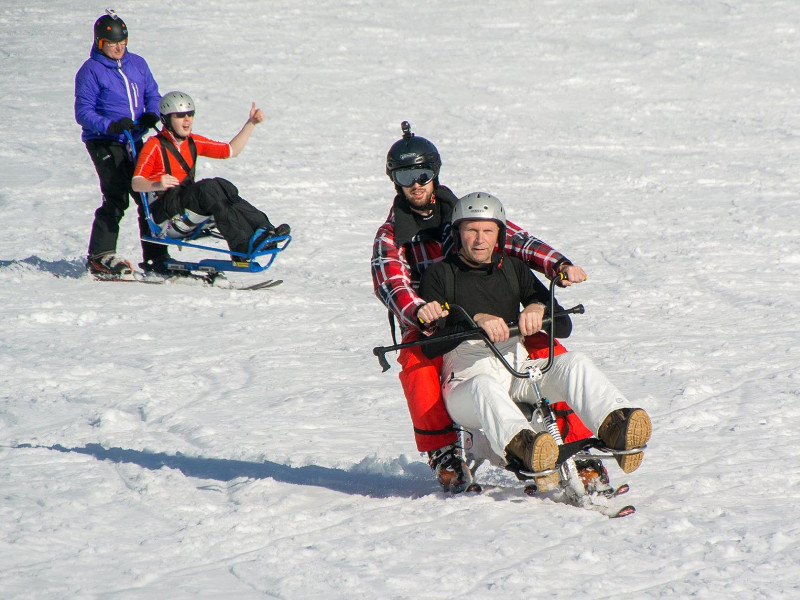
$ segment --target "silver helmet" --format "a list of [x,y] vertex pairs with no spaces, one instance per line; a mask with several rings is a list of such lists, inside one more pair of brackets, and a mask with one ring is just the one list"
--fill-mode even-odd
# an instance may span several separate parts
[[506,227],[506,216],[504,208],[499,199],[492,195],[485,192],[473,192],[459,199],[453,209],[451,218],[452,232],[457,246],[461,244],[458,232],[458,224],[463,221],[470,220],[490,220],[496,222],[499,226],[498,242],[501,251],[505,245]]
[[179,91],[173,91],[164,95],[161,99],[159,105],[159,110],[162,120],[168,115],[174,113],[193,112],[195,108],[194,102],[189,95]]

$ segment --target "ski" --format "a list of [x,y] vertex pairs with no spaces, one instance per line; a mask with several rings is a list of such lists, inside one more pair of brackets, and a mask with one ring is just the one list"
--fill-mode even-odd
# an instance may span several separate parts
[[[626,505],[620,508],[609,506],[608,501],[621,495],[629,491],[629,487],[626,483],[617,488],[602,492],[598,492],[579,497],[575,497],[565,491],[549,496],[553,501],[598,512],[609,518],[620,518],[634,514],[637,511],[633,505]],[[527,495],[533,497],[539,495],[534,484],[525,487],[524,492]]]
[[620,496],[628,492],[630,488],[628,484],[622,484],[616,488],[611,487],[611,489],[598,492],[599,494],[609,498],[615,498]]
[[[593,496],[602,497],[610,499],[616,498],[629,492],[630,486],[626,483],[614,488],[612,485],[604,489],[600,489],[589,492],[588,496]],[[535,485],[527,485],[524,490],[527,495],[533,496],[538,494],[538,491]]]
[[269,289],[277,286],[283,283],[283,280],[276,280],[268,279],[270,280],[265,280],[258,283],[246,286],[235,288],[242,290],[252,290]]
[[[526,496],[550,499],[555,502],[598,512],[609,518],[620,518],[634,514],[636,510],[633,505],[625,505],[621,507],[611,506],[611,501],[629,492],[630,487],[626,482],[614,488],[608,481],[607,474],[601,463],[599,468],[603,476],[580,482],[585,486],[585,491],[576,492],[567,486],[548,492],[540,492],[535,483],[527,483],[523,488],[523,492]],[[485,488],[474,479],[474,471],[470,469],[473,476],[470,481],[457,489],[447,491],[451,493],[482,494]],[[488,485],[489,489],[503,486]],[[524,477],[523,482],[526,478],[530,482],[530,477]]]
[[129,283],[157,283],[155,282],[146,282],[131,276],[120,277],[112,276],[107,276],[91,275],[91,279],[94,281],[101,282]]
[[[608,504],[609,500],[619,497],[629,491],[629,484],[624,484],[604,491],[600,491],[578,497],[570,494],[565,490],[540,494],[535,484],[528,484],[523,489],[524,494],[529,497],[546,498],[558,503],[594,511],[599,513],[609,518],[620,518],[634,514],[637,509],[631,504],[620,507],[613,507]],[[444,489],[445,493],[453,495],[463,494],[470,495],[479,495],[489,489],[503,489],[505,486],[490,485],[486,486],[473,481],[463,487],[455,489]]]
[[146,274],[141,272],[135,272],[133,277],[93,277],[94,281],[105,282],[136,283],[154,285],[172,284],[177,283],[200,284],[204,286],[222,289],[245,291],[267,290],[282,284],[283,280],[268,279],[253,284],[241,285],[230,282],[218,273],[207,274],[189,274],[173,275],[164,277]]
[[621,507],[613,507],[603,502],[617,496],[610,497],[603,495],[591,495],[573,499],[566,496],[563,503],[582,508],[595,511],[609,518],[620,518],[634,514],[636,510],[634,506],[629,504]]

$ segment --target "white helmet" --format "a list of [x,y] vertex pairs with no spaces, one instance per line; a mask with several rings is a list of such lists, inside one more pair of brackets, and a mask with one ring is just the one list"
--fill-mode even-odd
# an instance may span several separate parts
[[498,242],[501,252],[505,245],[506,227],[506,216],[504,208],[499,199],[492,195],[484,192],[473,192],[459,199],[452,210],[451,223],[452,227],[451,232],[458,248],[460,244],[458,225],[461,221],[470,220],[491,220],[499,224]]
[[189,95],[179,91],[173,91],[164,95],[159,102],[159,111],[162,119],[168,115],[173,113],[192,112],[196,109],[193,100]]
[[165,129],[174,133],[175,132],[171,124],[169,115],[179,113],[188,113],[193,117],[195,109],[193,100],[189,95],[179,91],[173,91],[164,95],[159,102],[159,107],[160,119]]

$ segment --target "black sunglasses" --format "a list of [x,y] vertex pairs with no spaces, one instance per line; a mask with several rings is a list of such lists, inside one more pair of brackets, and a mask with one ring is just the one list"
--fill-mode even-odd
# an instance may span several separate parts
[[171,113],[171,116],[175,116],[177,118],[182,119],[188,116],[190,117],[194,117],[195,113],[194,109],[193,111],[180,112],[176,113]]
[[434,170],[428,167],[420,166],[422,167],[414,167],[396,170],[392,172],[392,180],[398,185],[406,188],[411,187],[416,183],[423,186],[433,180],[436,175]]

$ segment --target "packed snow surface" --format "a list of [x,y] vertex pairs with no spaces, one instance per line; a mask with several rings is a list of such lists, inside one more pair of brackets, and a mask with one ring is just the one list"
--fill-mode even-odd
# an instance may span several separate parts
[[[9,0],[0,7],[0,373],[0,595],[3,599],[496,598],[682,598],[791,599],[800,597],[800,396],[800,229],[798,225],[800,2],[754,0],[569,0],[417,3],[321,0],[124,2],[115,7],[130,27],[129,49],[146,57],[163,93],[177,88],[192,95],[197,104],[196,132],[227,141],[239,130],[253,100],[268,114],[243,153],[232,162],[201,160],[198,176],[225,176],[274,220],[292,224],[294,241],[266,274],[286,282],[272,291],[248,292],[186,284],[148,285],[95,283],[82,268],[93,214],[100,200],[97,178],[73,117],[73,76],[90,51],[92,24],[106,6],[92,1]],[[629,481],[636,515],[619,520],[523,494],[513,475],[488,468],[480,477],[494,486],[481,496],[445,496],[415,445],[396,366],[382,374],[371,349],[391,342],[385,310],[373,296],[369,264],[373,235],[388,213],[393,190],[383,171],[386,150],[399,136],[402,119],[438,145],[443,157],[442,181],[458,194],[486,190],[502,199],[510,217],[587,269],[589,281],[559,293],[562,305],[585,304],[567,346],[589,353],[623,392],[653,415],[654,433],[641,469],[627,476],[609,463],[612,482]],[[123,220],[118,252],[136,262],[141,258],[131,210]],[[259,276],[231,275],[233,282],[250,284]]]

